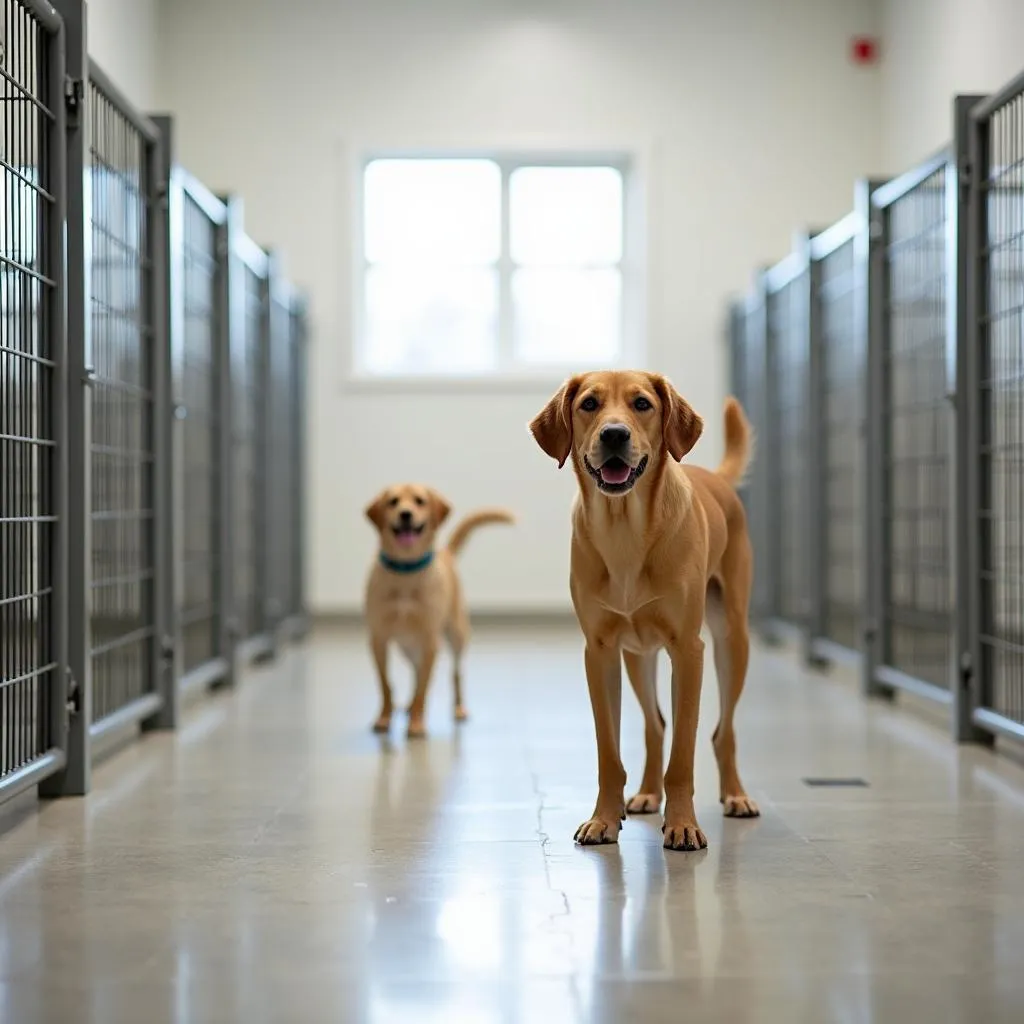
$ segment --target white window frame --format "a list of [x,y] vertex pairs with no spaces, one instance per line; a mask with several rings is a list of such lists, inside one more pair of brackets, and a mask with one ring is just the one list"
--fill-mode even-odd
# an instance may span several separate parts
[[[597,150],[568,153],[538,152],[518,149],[500,152],[489,150],[398,150],[376,149],[364,154],[356,166],[354,226],[354,279],[352,343],[349,359],[349,382],[356,385],[430,388],[439,385],[467,385],[495,383],[547,384],[584,369],[619,368],[643,364],[644,297],[637,187],[635,159],[620,151]],[[497,264],[499,287],[498,330],[498,360],[493,370],[470,373],[421,373],[406,371],[390,374],[366,369],[366,276],[371,263],[366,259],[364,226],[365,174],[370,163],[381,160],[490,160],[498,166],[501,176],[501,246]],[[599,366],[582,366],[577,362],[525,362],[514,357],[514,323],[511,283],[516,266],[511,257],[509,182],[514,170],[537,167],[568,168],[608,167],[618,171],[622,179],[622,253],[618,264],[600,265],[619,269],[621,283],[620,342],[618,357]]]

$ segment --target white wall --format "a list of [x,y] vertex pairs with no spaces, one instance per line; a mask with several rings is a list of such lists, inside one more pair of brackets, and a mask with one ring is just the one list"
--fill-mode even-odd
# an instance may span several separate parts
[[885,0],[882,19],[884,56],[882,67],[883,168],[893,174],[909,168],[947,143],[952,135],[952,106],[954,95],[993,92],[1024,68],[1024,4],[1019,0]]
[[88,0],[88,48],[90,55],[137,106],[144,111],[151,110],[156,97],[158,74],[158,8],[161,0]]
[[643,161],[648,212],[648,367],[667,372],[710,423],[694,458],[712,464],[719,456],[725,370],[722,319],[727,294],[746,285],[752,267],[785,254],[795,225],[827,223],[849,210],[854,179],[879,167],[879,72],[853,67],[847,57],[850,34],[877,30],[875,0],[561,0],[376,0],[372,3],[336,0],[168,0],[161,12],[161,103],[176,112],[182,162],[216,189],[231,188],[245,196],[247,224],[257,240],[281,245],[291,275],[310,291],[314,320],[309,419],[311,447],[310,597],[316,611],[356,609],[375,543],[361,510],[377,488],[389,481],[415,477],[435,484],[453,499],[458,514],[482,503],[504,503],[520,513],[521,525],[481,532],[463,558],[470,603],[477,609],[565,609],[571,473],[559,474],[528,437],[525,424],[559,383],[556,378],[518,387],[354,391],[346,385],[353,314],[353,164],[365,150],[380,146],[471,147],[475,145],[596,146],[632,149]]

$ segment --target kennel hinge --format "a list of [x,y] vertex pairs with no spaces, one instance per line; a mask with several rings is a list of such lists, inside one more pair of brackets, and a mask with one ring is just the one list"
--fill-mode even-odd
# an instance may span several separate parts
[[960,197],[961,201],[966,201],[973,183],[973,164],[971,160],[964,160],[960,166],[958,172],[958,183],[960,191]]
[[66,695],[64,711],[65,726],[69,726],[72,717],[80,713],[81,707],[81,691],[77,680],[72,669],[67,666],[66,671]]
[[972,656],[970,651],[963,651],[960,657],[960,663],[961,683],[966,686],[972,678],[974,669]]
[[83,104],[85,92],[83,79],[70,76],[65,76],[64,90],[65,102],[69,125],[73,127],[79,127],[79,117]]
[[173,664],[177,648],[175,640],[171,635],[166,635],[161,639],[160,650],[161,661],[166,665]]

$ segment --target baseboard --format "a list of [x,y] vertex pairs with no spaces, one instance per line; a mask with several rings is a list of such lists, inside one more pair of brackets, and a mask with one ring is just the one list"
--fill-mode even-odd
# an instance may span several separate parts
[[[572,626],[576,624],[575,613],[570,609],[561,608],[547,611],[541,610],[512,609],[506,610],[471,610],[470,616],[472,625],[483,627],[526,627],[535,628]],[[348,628],[363,626],[364,616],[362,611],[346,611],[322,612],[312,613],[311,620],[314,629]]]

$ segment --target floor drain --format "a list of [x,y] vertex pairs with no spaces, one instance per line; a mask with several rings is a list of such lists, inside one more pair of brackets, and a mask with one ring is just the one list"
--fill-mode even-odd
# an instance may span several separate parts
[[864,788],[868,787],[867,781],[862,778],[843,778],[811,777],[803,779],[804,784],[810,787],[844,787],[853,788],[860,787]]

